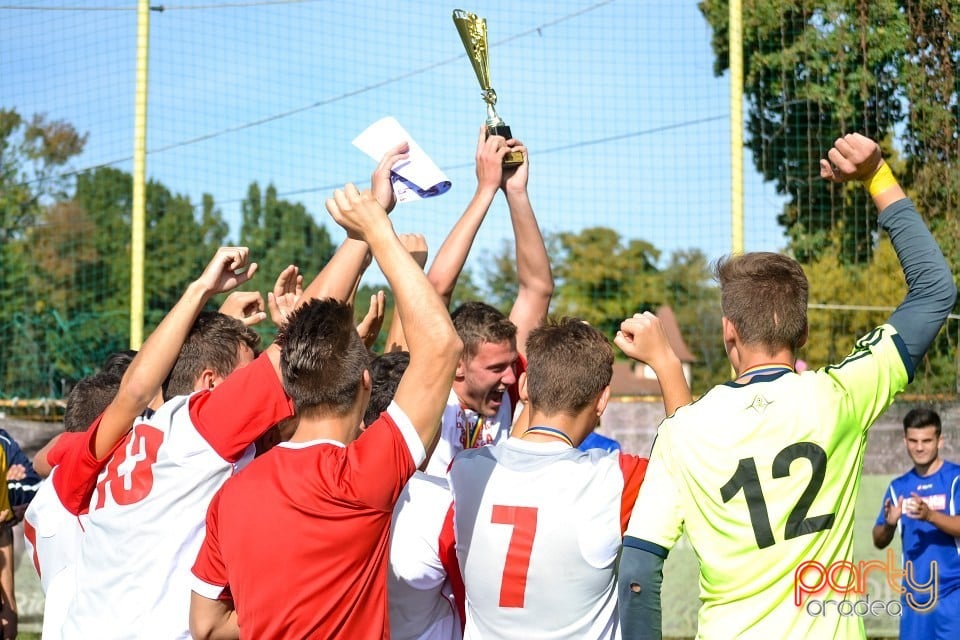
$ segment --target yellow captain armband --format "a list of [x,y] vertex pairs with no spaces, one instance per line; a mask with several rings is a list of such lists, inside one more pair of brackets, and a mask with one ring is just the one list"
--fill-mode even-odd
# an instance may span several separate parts
[[897,181],[888,165],[882,161],[876,172],[864,183],[872,197],[875,197],[881,193],[893,187],[899,185]]

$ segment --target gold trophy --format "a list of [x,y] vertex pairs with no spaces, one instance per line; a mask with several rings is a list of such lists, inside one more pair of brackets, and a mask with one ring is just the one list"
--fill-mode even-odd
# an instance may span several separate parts
[[[510,129],[495,111],[497,96],[490,84],[489,76],[486,20],[466,11],[457,9],[453,11],[452,17],[482,89],[484,100],[487,104],[487,116],[486,123],[488,135],[498,135],[508,139],[513,138]],[[514,167],[523,163],[523,154],[519,151],[510,151],[503,158],[503,167]]]

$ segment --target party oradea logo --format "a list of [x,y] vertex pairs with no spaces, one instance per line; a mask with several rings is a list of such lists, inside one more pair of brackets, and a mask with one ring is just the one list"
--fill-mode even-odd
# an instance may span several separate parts
[[[928,578],[925,582],[917,578],[915,565],[911,560],[898,564],[893,549],[887,549],[886,560],[850,561],[838,561],[825,565],[817,561],[805,561],[798,565],[794,573],[794,602],[797,607],[803,607],[810,616],[826,616],[832,614],[861,617],[886,615],[898,617],[902,615],[904,606],[920,613],[931,611],[936,605],[938,589],[938,567],[935,561],[930,562]],[[896,597],[888,600],[871,599],[868,589],[868,582],[871,577],[888,586]]]

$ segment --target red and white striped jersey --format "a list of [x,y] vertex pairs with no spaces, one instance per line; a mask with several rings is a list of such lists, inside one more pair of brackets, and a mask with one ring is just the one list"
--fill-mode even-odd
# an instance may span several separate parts
[[456,550],[466,590],[466,617],[465,638],[619,638],[619,623],[616,604],[615,564],[624,531],[646,469],[647,460],[616,452],[580,451],[560,442],[531,442],[512,437],[501,445],[465,451],[456,457],[448,474],[454,501],[453,525],[456,536]]

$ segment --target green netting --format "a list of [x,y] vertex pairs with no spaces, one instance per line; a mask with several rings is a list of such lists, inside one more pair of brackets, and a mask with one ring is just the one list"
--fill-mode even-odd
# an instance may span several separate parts
[[[434,252],[473,194],[475,137],[485,115],[480,89],[450,16],[456,7],[488,18],[491,81],[499,96],[498,111],[531,151],[531,198],[550,245],[557,283],[553,311],[581,315],[607,330],[633,311],[671,304],[691,353],[695,392],[729,374],[719,335],[719,306],[707,265],[732,247],[727,2],[661,0],[478,1],[471,7],[436,2],[180,1],[150,11],[147,159],[146,327],[149,331],[222,241],[248,244],[262,268],[255,285],[265,293],[280,267],[294,261],[312,276],[344,236],[322,207],[333,188],[349,181],[366,184],[374,163],[350,144],[372,121],[393,114],[454,184],[444,196],[400,206],[393,215],[397,230],[424,233]],[[904,293],[893,256],[877,239],[873,207],[860,188],[832,188],[819,180],[817,163],[839,133],[857,130],[882,140],[897,174],[929,219],[951,262],[960,248],[957,241],[957,13],[960,2],[748,1],[744,2],[745,249],[787,250],[804,262],[811,277],[811,346],[800,355],[813,367],[843,356],[856,334],[883,320]],[[129,341],[130,229],[137,15],[133,1],[20,0],[0,6],[0,378],[0,398],[57,397]],[[502,196],[490,212],[473,249],[464,280],[490,301],[508,304],[512,253],[510,220]],[[951,319],[912,388],[919,393],[955,393],[958,323]],[[383,281],[374,270],[364,282],[373,287]]]

